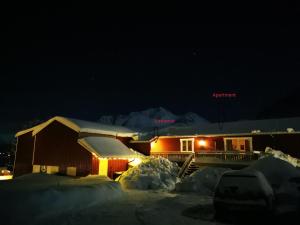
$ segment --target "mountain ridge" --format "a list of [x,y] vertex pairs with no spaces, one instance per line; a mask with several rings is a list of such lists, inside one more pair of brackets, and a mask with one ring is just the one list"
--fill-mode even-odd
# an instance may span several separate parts
[[166,109],[162,107],[158,107],[156,108],[151,108],[140,111],[131,112],[125,115],[121,114],[115,116],[111,115],[104,115],[100,117],[97,121],[104,124],[124,126],[139,131],[145,131],[158,128],[163,128],[175,125],[185,126],[206,124],[210,122],[204,118],[193,112],[188,112],[181,115],[177,115]]

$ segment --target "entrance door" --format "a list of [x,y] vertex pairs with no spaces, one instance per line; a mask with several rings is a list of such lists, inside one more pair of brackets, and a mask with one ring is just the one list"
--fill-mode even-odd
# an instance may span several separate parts
[[108,175],[108,159],[100,159],[99,168],[99,175],[106,176]]
[[252,138],[250,137],[235,137],[233,138],[224,138],[225,150],[228,151],[252,151]]

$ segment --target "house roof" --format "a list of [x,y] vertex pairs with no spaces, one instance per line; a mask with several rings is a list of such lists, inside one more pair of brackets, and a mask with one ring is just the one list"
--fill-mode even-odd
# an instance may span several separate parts
[[85,148],[96,155],[96,156],[104,158],[135,158],[141,156],[141,154],[131,149],[130,149],[126,146],[119,140],[115,138],[107,137],[86,137],[84,138],[78,139],[78,143],[82,145]]
[[36,134],[42,130],[54,121],[57,121],[61,123],[75,131],[80,133],[84,132],[91,133],[108,135],[124,137],[130,137],[135,136],[138,134],[137,133],[127,128],[119,126],[115,126],[102,124],[94,122],[86,121],[75,119],[57,116],[52,118],[45,122],[33,127],[19,132],[15,135],[16,137],[24,134],[30,132],[32,132],[32,136]]
[[201,129],[200,127],[199,134],[224,134],[233,133],[231,134],[238,133],[251,133],[251,132],[259,130],[261,132],[287,132],[287,128],[293,128],[295,132],[296,131],[300,132],[300,117],[296,117],[292,118],[280,118],[276,119],[254,120],[250,120],[238,121],[222,123],[215,123],[209,124]]
[[[197,126],[172,126],[165,128],[159,130],[156,135],[160,137],[165,136],[173,137],[174,136],[197,136],[201,135],[208,136],[234,135],[244,135],[253,133],[258,135],[261,134],[281,134],[288,133],[286,128],[293,128],[295,133],[300,133],[300,117],[295,117],[293,118],[281,118],[277,119],[255,120],[249,120],[239,121],[220,123],[209,123],[201,127]],[[148,140],[152,138],[153,134],[148,133],[140,136],[139,140]],[[258,130],[260,132],[254,132]]]

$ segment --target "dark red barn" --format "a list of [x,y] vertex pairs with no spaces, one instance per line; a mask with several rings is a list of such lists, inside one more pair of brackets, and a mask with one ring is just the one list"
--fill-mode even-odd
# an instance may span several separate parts
[[29,173],[35,173],[42,172],[51,174],[58,173],[76,176],[97,175],[95,174],[113,176],[114,172],[123,171],[127,170],[128,162],[138,158],[139,154],[126,146],[129,141],[135,139],[138,134],[124,127],[104,125],[102,124],[57,116],[47,121],[29,129],[21,131],[16,134],[17,140],[17,148],[14,169],[14,177]]

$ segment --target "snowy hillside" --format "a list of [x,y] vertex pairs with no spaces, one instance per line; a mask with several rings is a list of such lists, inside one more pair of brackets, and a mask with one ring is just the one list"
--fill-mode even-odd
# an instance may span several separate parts
[[102,123],[107,124],[119,125],[131,128],[136,130],[143,131],[152,130],[150,129],[168,127],[172,125],[178,125],[182,126],[191,125],[196,125],[205,123],[209,122],[195,113],[189,112],[183,115],[176,115],[166,109],[162,107],[157,108],[152,108],[148,109],[138,112],[132,112],[127,115],[122,115],[114,116],[108,115],[100,117],[101,118],[97,121]]

